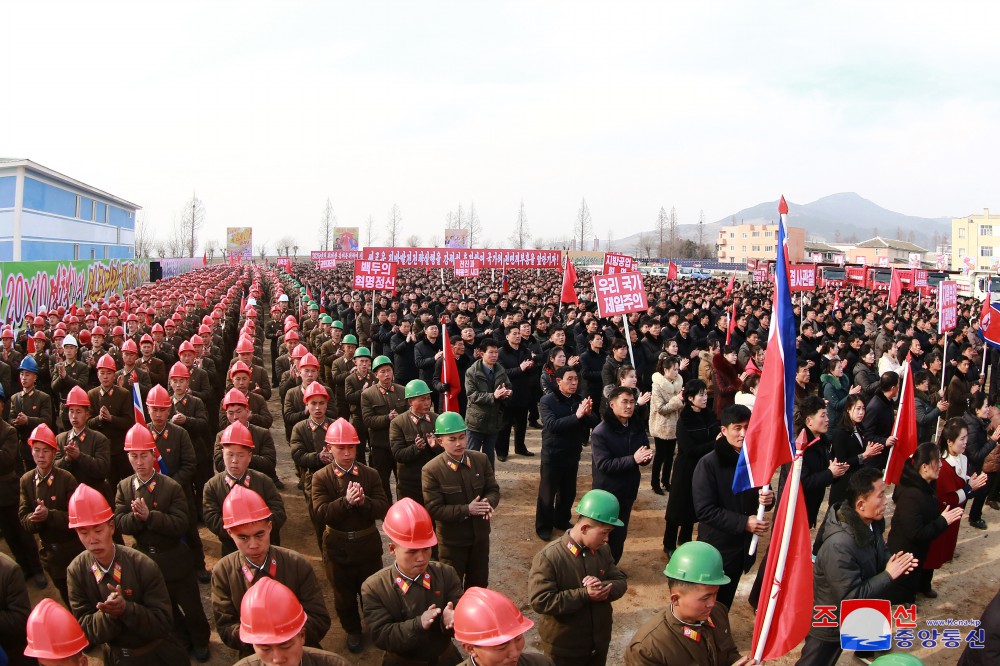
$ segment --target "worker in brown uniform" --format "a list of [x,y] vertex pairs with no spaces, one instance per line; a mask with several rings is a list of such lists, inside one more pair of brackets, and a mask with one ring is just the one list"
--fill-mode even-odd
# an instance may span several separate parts
[[[190,393],[201,400],[204,405],[211,404],[213,395],[210,376],[203,368],[196,364],[196,350],[190,341],[183,341],[178,350],[179,363],[184,366],[188,373]],[[170,375],[174,373],[172,367]]]
[[365,620],[375,645],[385,651],[382,666],[409,666],[415,664],[434,666],[453,666],[463,661],[452,640],[454,608],[464,592],[459,577],[450,565],[430,560],[431,548],[437,543],[431,518],[426,509],[409,498],[403,498],[391,506],[381,526],[390,541],[389,550],[396,561],[367,579],[362,586],[362,604]]
[[249,375],[251,387],[251,392],[259,394],[266,401],[270,399],[272,394],[271,384],[266,375],[266,370],[260,365],[255,362],[254,345],[252,338],[241,336],[235,349],[236,358],[230,368],[230,377],[232,377],[232,366],[241,361],[246,367]]
[[454,567],[466,587],[488,587],[491,520],[500,499],[500,489],[486,454],[467,450],[466,424],[459,413],[447,412],[437,417],[435,424],[435,438],[442,452],[422,468],[422,488],[425,506],[434,520],[439,543],[440,560]]
[[69,505],[69,527],[74,530],[86,550],[75,557],[68,567],[69,606],[91,644],[102,646],[104,662],[112,666],[144,666],[151,664],[178,666],[189,664],[190,660],[174,635],[170,599],[164,577],[156,563],[142,552],[114,543],[115,527],[111,508],[99,492],[85,485],[79,485],[71,498]]
[[8,652],[11,666],[37,663],[43,666],[88,666],[89,661],[85,651],[89,643],[81,627],[70,611],[51,598],[44,598],[28,615],[27,595],[25,594],[25,606],[26,620],[21,637],[24,656],[29,659],[19,661],[15,655]]
[[36,386],[39,369],[34,357],[26,354],[19,367],[19,376],[22,390],[11,396],[8,422],[17,429],[20,446],[18,451],[21,464],[18,471],[25,471],[33,467],[28,440],[30,435],[36,427],[44,423],[51,426],[53,419],[52,403],[49,395]]
[[166,365],[162,359],[158,358],[155,354],[155,343],[153,337],[148,333],[142,335],[139,343],[139,347],[141,355],[136,364],[148,374],[152,385],[160,385],[165,388],[167,387],[168,377],[168,373]]
[[393,363],[385,356],[379,356],[374,361],[372,367],[377,383],[361,393],[361,407],[362,419],[368,432],[371,451],[369,464],[379,472],[386,495],[391,499],[390,476],[396,472],[390,444],[389,431],[391,421],[407,409],[404,386],[394,383]]
[[301,472],[301,481],[310,519],[313,525],[320,551],[322,551],[324,525],[315,515],[313,506],[311,485],[313,474],[333,462],[333,456],[326,446],[325,441],[326,431],[334,421],[327,416],[329,396],[324,386],[316,380],[309,384],[302,397],[308,415],[307,419],[296,423],[293,429],[290,442],[292,458],[296,466]]
[[79,344],[74,336],[68,335],[64,338],[63,345],[64,359],[54,365],[51,385],[52,391],[52,399],[60,404],[57,422],[57,429],[61,432],[69,429],[70,425],[68,419],[66,402],[68,395],[73,388],[79,388],[84,391],[89,387],[89,378],[90,370],[88,365],[79,360],[78,355]]
[[212,477],[212,442],[207,410],[204,401],[191,390],[192,371],[181,361],[171,367],[168,380],[171,388],[171,400],[172,404],[170,422],[184,429],[188,434],[195,452],[196,464],[194,479],[194,488],[196,504],[201,507],[204,484]]
[[[283,397],[283,418],[287,428],[291,428],[289,436],[297,424],[308,419],[309,415],[303,397],[310,385],[319,381],[319,363],[315,356],[310,353],[306,353],[298,361],[296,365],[298,375],[302,382],[289,388]],[[319,386],[325,386],[321,382]]]
[[345,379],[345,398],[350,414],[348,418],[357,431],[362,445],[358,453],[358,460],[364,463],[366,459],[365,452],[369,443],[368,431],[362,418],[361,405],[361,393],[375,383],[375,379],[370,370],[372,359],[371,351],[366,347],[359,347],[353,355],[354,369]]
[[81,483],[91,486],[101,492],[109,501],[113,499],[114,490],[107,480],[110,467],[110,442],[102,433],[87,426],[90,413],[90,399],[86,391],[77,385],[68,392],[65,403],[66,415],[70,428],[56,436],[59,449],[56,455],[56,466],[69,471]]
[[137,343],[131,339],[124,341],[121,351],[122,355],[122,367],[116,372],[115,383],[131,395],[133,388],[133,384],[139,384],[140,390],[140,396],[145,397],[151,387],[152,382],[148,373],[138,365],[139,351]]
[[332,455],[333,461],[313,474],[311,479],[313,512],[317,522],[325,526],[322,551],[328,577],[333,587],[335,609],[344,630],[348,635],[347,648],[357,654],[362,651],[362,625],[358,607],[358,600],[363,582],[382,567],[382,542],[374,521],[384,519],[389,507],[388,499],[384,494],[378,473],[373,469],[356,462],[356,452],[360,442],[354,427],[340,417],[325,430],[325,449]]
[[[247,397],[249,412],[248,419],[249,423],[266,429],[270,428],[274,420],[266,400],[256,389],[251,379],[251,369],[242,361],[237,361],[230,367],[229,374],[231,386],[227,387],[227,392],[233,388],[237,389]],[[225,413],[225,400],[223,400],[218,417],[220,428],[228,424]]]
[[286,514],[283,501],[272,480],[264,474],[249,468],[254,445],[251,434],[247,428],[237,421],[226,428],[222,433],[221,440],[225,470],[212,477],[205,485],[203,497],[203,517],[206,527],[220,539],[223,557],[236,550],[236,545],[224,528],[222,512],[223,502],[234,486],[241,486],[253,490],[264,498],[270,510],[273,533],[269,538],[276,545],[280,543],[279,531],[286,518]]
[[43,567],[59,591],[64,601],[68,603],[66,572],[66,567],[82,549],[74,534],[67,526],[67,510],[70,498],[78,483],[71,473],[54,466],[55,457],[58,447],[54,434],[47,424],[40,424],[28,438],[35,468],[26,472],[20,479],[20,501],[18,515],[24,529],[31,534],[37,534],[41,543],[40,558]]
[[543,652],[559,666],[603,666],[607,660],[613,625],[612,602],[622,597],[627,587],[625,576],[617,567],[607,542],[608,536],[614,528],[623,525],[618,517],[619,503],[616,497],[607,491],[594,489],[585,494],[577,505],[579,520],[559,539],[551,542],[535,555],[530,569],[528,582],[529,602],[533,610],[541,615],[538,632]]
[[317,353],[323,366],[327,368],[331,367],[333,361],[341,355],[341,347],[343,335],[343,324],[340,320],[332,321],[329,331],[329,339],[322,342]]
[[236,666],[348,666],[349,662],[330,652],[306,646],[305,625],[309,618],[302,605],[291,590],[279,582],[265,577],[252,587],[241,601],[239,634],[242,641],[253,646],[254,654],[239,661]]
[[397,498],[409,497],[421,504],[424,504],[421,475],[422,467],[442,452],[434,437],[434,425],[438,415],[432,409],[433,403],[432,392],[423,380],[416,379],[408,382],[404,390],[405,398],[410,408],[391,421],[389,437],[391,449],[396,466]]
[[[274,442],[269,430],[250,423],[249,401],[246,394],[234,387],[225,396],[222,404],[224,408],[223,417],[227,426],[240,421],[251,433],[254,446],[250,468],[259,471],[269,476],[272,480],[276,480],[276,451]],[[213,452],[214,471],[218,472],[224,469],[222,457],[221,432],[216,437]]]
[[477,587],[468,589],[455,607],[454,618],[455,637],[469,656],[460,666],[553,666],[553,662],[542,654],[527,654],[523,652],[525,645],[524,634],[532,628],[534,623],[525,617],[513,602],[502,594],[493,590]]
[[329,385],[333,388],[335,408],[339,416],[346,419],[350,418],[350,412],[346,398],[345,381],[354,369],[354,354],[358,347],[356,337],[350,334],[345,336],[340,348],[341,354],[332,360],[329,371]]
[[297,552],[271,544],[274,514],[270,505],[257,493],[242,486],[235,486],[226,498],[222,508],[222,523],[230,539],[237,544],[238,550],[225,556],[217,562],[212,571],[212,607],[216,630],[224,644],[246,656],[252,652],[251,647],[240,640],[239,634],[241,601],[248,590],[264,577],[273,579],[290,588],[306,609],[308,620],[305,626],[307,644],[316,648],[327,633],[331,622],[317,578],[309,561]]
[[174,624],[178,635],[188,639],[192,654],[200,663],[209,660],[210,629],[201,602],[190,550],[181,540],[187,533],[189,524],[188,501],[181,486],[173,479],[160,473],[156,446],[148,428],[142,424],[136,424],[127,432],[124,448],[135,473],[118,484],[114,512],[116,532],[134,537],[134,548],[151,558],[159,567],[167,584],[173,612]]
[[124,389],[115,385],[114,380],[117,367],[113,358],[106,353],[98,361],[96,366],[99,385],[88,392],[90,403],[90,418],[87,423],[88,427],[99,432],[109,440],[110,448],[110,466],[108,482],[115,487],[119,481],[131,474],[131,468],[126,455],[123,450],[125,433],[135,422],[132,396]]

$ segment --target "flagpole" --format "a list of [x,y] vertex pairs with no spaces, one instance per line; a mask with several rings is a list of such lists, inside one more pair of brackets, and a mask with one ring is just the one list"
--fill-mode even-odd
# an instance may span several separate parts
[[[891,446],[886,459],[886,464],[883,473],[883,483],[889,483],[887,479],[893,456],[897,446]],[[902,377],[900,393],[901,402],[907,380],[907,376],[911,371],[910,362],[905,362]],[[903,409],[898,409],[891,434],[892,436],[896,436],[899,426],[900,419]],[[942,368],[942,376],[945,371]]]
[[[752,538],[748,553],[751,557],[755,555],[760,535],[754,534]],[[757,520],[759,521],[764,520],[766,508],[763,504],[759,504],[756,516]],[[770,484],[765,484],[762,488],[763,491],[770,491]]]
[[760,634],[756,639],[754,658],[757,662],[761,662],[777,604],[777,600],[784,574],[797,506],[798,495],[800,491],[800,485],[803,449],[797,448],[797,453],[793,463],[791,476],[785,487],[785,491],[790,493],[788,501],[779,553],[774,576],[768,596],[766,610]]
[[632,344],[630,338],[628,323],[627,318],[628,320],[627,313],[622,315],[623,320],[623,324],[626,343],[628,348],[630,361],[631,365],[635,368],[635,363],[634,361]]

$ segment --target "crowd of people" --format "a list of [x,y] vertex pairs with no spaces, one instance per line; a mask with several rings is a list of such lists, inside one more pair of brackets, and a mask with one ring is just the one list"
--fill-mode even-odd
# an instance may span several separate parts
[[[85,663],[88,644],[112,664],[207,662],[211,630],[247,664],[341,664],[344,659],[318,649],[332,622],[318,578],[305,555],[281,546],[280,530],[287,522],[312,528],[349,653],[363,652],[369,639],[387,664],[751,664],[737,649],[728,618],[742,578],[757,562],[749,542],[771,532],[768,514],[784,491],[787,469],[774,484],[733,494],[733,480],[765,364],[772,298],[771,284],[705,280],[646,277],[647,311],[602,319],[586,274],[576,285],[578,303],[559,304],[562,275],[556,271],[506,270],[500,286],[485,278],[464,286],[434,272],[401,268],[394,294],[354,291],[349,270],[248,265],[210,267],[91,302],[32,313],[21,330],[0,330],[0,527],[14,559],[0,556],[0,599],[9,618],[0,628],[0,645],[12,663]],[[957,328],[941,337],[934,301],[909,292],[891,309],[882,293],[859,289],[796,295],[795,430],[807,439],[800,483],[814,537],[816,605],[837,607],[849,598],[884,598],[903,605],[937,597],[932,576],[954,558],[961,520],[987,531],[984,508],[1000,509],[1000,353],[989,368],[978,332],[979,302],[960,298]],[[532,621],[490,583],[491,520],[504,495],[496,474],[514,456],[539,455],[534,530],[541,543],[527,574],[527,602],[538,617],[539,655],[523,651]],[[639,492],[666,496],[663,532],[665,606],[635,631],[623,655],[611,655],[613,603],[627,592],[628,576],[619,568]],[[886,467],[905,362],[913,374],[920,445],[891,492],[896,508],[886,522]],[[834,664],[842,653],[836,628],[811,629],[799,664]],[[297,478],[282,478],[272,431],[283,428]],[[962,664],[995,663],[997,645],[967,649]],[[294,484],[305,500],[308,516],[287,512],[282,495]],[[45,589],[51,583],[59,595],[30,609],[26,584]],[[221,559],[207,568],[201,526],[221,545]],[[577,498],[585,446],[591,461],[590,489]],[[760,567],[747,601],[755,609],[765,581]],[[203,612],[199,584],[211,586],[211,614]],[[528,429],[541,430],[541,450],[529,450]]]

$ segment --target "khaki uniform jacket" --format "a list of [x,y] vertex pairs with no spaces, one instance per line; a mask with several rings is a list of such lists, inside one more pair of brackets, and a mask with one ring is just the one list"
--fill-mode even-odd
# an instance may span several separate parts
[[512,384],[505,369],[498,363],[492,368],[493,376],[493,382],[489,381],[485,372],[482,359],[477,359],[465,372],[465,388],[468,402],[466,416],[466,423],[469,429],[484,434],[494,434],[499,432],[503,424],[503,411],[507,401],[497,401],[493,395],[496,387],[502,385],[508,388],[512,388]]
[[[283,419],[287,428],[292,428],[299,423],[310,418],[305,410],[305,403],[303,400],[304,391],[301,382],[288,389],[284,396],[283,405]],[[336,409],[332,401],[327,404],[326,415],[331,419],[337,418]],[[329,388],[324,385],[329,395]]]
[[13,507],[19,505],[20,498],[19,477],[16,471],[20,462],[19,449],[20,443],[15,429],[6,422],[0,422],[0,507]]
[[295,425],[290,439],[291,455],[295,465],[304,470],[303,477],[304,493],[307,498],[311,498],[311,483],[312,475],[321,469],[327,464],[320,459],[319,455],[325,446],[325,435],[327,430],[332,422],[329,418],[324,419],[323,425],[315,424],[310,418]]
[[368,432],[369,442],[372,449],[380,448],[386,451],[391,451],[389,438],[390,412],[395,410],[398,415],[408,410],[408,405],[404,397],[405,388],[398,384],[393,384],[391,390],[387,391],[376,384],[363,391],[361,395],[361,405],[362,419]]
[[[22,390],[13,395],[10,402],[10,417],[7,421],[17,429],[19,438],[22,444],[26,445],[29,437],[34,428],[43,423],[52,426],[54,422],[51,399],[49,395],[36,387],[29,394]],[[14,426],[13,422],[19,412],[23,412],[28,418],[28,422],[22,426]]]
[[[613,620],[612,602],[624,596],[627,586],[626,578],[615,564],[609,548],[606,544],[594,552],[574,542],[567,534],[560,539],[551,542],[535,555],[529,574],[529,602],[533,610],[541,615],[537,626],[541,645],[546,653],[561,657],[587,657],[595,646],[605,647],[610,644]],[[613,585],[606,602],[592,602],[581,582],[588,574]]]
[[345,397],[350,413],[350,421],[357,431],[362,442],[366,443],[368,439],[368,432],[362,417],[361,404],[361,396],[364,390],[376,383],[376,379],[370,372],[360,378],[355,370],[345,380]]
[[331,367],[334,361],[338,359],[341,355],[341,342],[335,342],[329,337],[319,345],[318,351],[314,352],[318,358],[324,378],[328,381],[331,379]]
[[177,413],[185,414],[186,420],[180,427],[187,431],[196,455],[196,461],[202,461],[211,456],[211,436],[206,403],[190,390],[180,401],[171,395],[172,407],[170,414],[171,419]]
[[349,375],[353,373],[355,365],[353,359],[347,359],[343,355],[333,361],[330,370],[330,378],[329,385],[333,388],[334,394],[333,398],[339,416],[349,419],[350,411],[347,404],[345,382]]
[[[109,572],[105,575],[98,566],[94,557],[88,552],[81,552],[68,567],[68,592],[70,608],[91,644],[97,645],[105,643],[114,648],[139,649],[154,641],[170,637],[173,629],[172,607],[165,580],[155,562],[135,549],[117,545],[114,562]],[[97,604],[106,600],[109,594],[108,584],[113,585],[120,584],[127,604],[122,618],[114,619],[97,609]],[[120,565],[119,575],[114,575]]]
[[[63,363],[66,370],[66,376],[60,378],[57,367],[53,366],[53,373],[51,385],[53,400],[59,404],[59,426],[64,427],[65,406],[64,404],[70,390],[77,385],[85,391],[89,389],[89,381],[90,369],[87,364],[78,360],[71,364]],[[69,426],[68,421],[65,421],[65,427]]]
[[72,429],[57,435],[58,450],[55,459],[55,466],[72,473],[78,482],[89,486],[99,491],[109,500],[113,498],[112,489],[107,480],[110,464],[110,442],[103,434],[86,426],[74,439],[80,454],[74,461],[65,455],[65,446],[73,435]]
[[305,629],[307,643],[318,645],[330,628],[331,620],[323,598],[322,589],[310,563],[305,557],[294,551],[276,546],[271,546],[263,571],[247,563],[239,552],[230,553],[218,561],[212,569],[211,593],[212,611],[216,628],[223,643],[236,651],[250,648],[239,639],[241,602],[248,589],[265,575],[292,589],[307,614]]
[[[249,423],[266,429],[270,428],[274,422],[274,418],[270,411],[267,401],[261,394],[252,389],[247,396],[250,414]],[[220,402],[220,407],[218,413],[218,427],[221,430],[228,426],[229,422],[225,410]],[[226,386],[225,393],[234,387],[231,384]]]
[[[121,387],[114,385],[106,391],[100,386],[90,390],[88,394],[90,402],[90,418],[87,423],[88,427],[99,432],[109,440],[111,456],[123,455],[124,439],[128,430],[135,422],[132,398],[129,392]],[[112,417],[110,421],[103,421],[99,415],[102,406],[106,406]]]
[[[67,471],[53,467],[48,478],[53,481],[49,485],[48,480],[36,483],[36,468],[26,472],[20,479],[20,502],[18,515],[24,529],[30,534],[37,534],[41,542],[40,559],[47,569],[57,571],[64,569],[83,548],[74,530],[68,528],[68,506],[69,498],[78,486],[76,479]],[[40,523],[31,522],[28,518],[35,510],[38,499],[42,499],[48,511],[48,518]]]
[[[554,662],[544,655],[532,653],[522,653],[517,662],[517,666],[554,666]],[[476,666],[470,657],[464,661],[458,666]]]
[[[335,654],[306,646],[304,647],[300,666],[350,666],[350,662]],[[251,655],[237,662],[234,666],[265,666],[265,662],[255,655]]]
[[[272,479],[275,475],[276,463],[276,450],[274,442],[269,430],[249,423],[247,427],[250,430],[254,447],[249,468],[263,473]],[[224,471],[223,452],[221,442],[222,431],[216,435],[213,453],[214,468],[216,472]]]
[[[214,476],[205,484],[203,494],[203,521],[211,532],[222,538],[229,539],[228,535],[222,527],[222,505],[232,486],[226,480],[233,481],[227,472],[220,472]],[[262,473],[248,468],[243,478],[238,482],[256,492],[262,497],[272,513],[271,521],[276,532],[286,521],[286,514],[283,501],[272,480]]]
[[168,371],[166,365],[163,360],[153,355],[148,359],[141,357],[137,360],[136,365],[146,372],[152,385],[160,385],[169,390],[168,377]]
[[[390,654],[431,665],[436,657],[455,647],[452,641],[453,631],[444,629],[439,616],[429,630],[423,630],[420,625],[420,615],[432,605],[443,609],[449,602],[456,604],[463,593],[461,581],[452,566],[431,560],[422,581],[407,585],[407,591],[403,591],[402,584],[407,583],[400,576],[394,564],[369,577],[362,585],[361,594],[365,621],[375,645],[389,653],[383,663],[393,663]],[[458,663],[458,658],[449,663]],[[423,579],[430,588],[424,586]]]
[[[171,582],[183,579],[191,574],[193,562],[190,549],[180,539],[187,534],[190,520],[188,501],[180,485],[174,480],[157,472],[144,486],[134,474],[119,482],[115,498],[114,519],[116,530],[124,535],[131,535],[135,540],[135,549],[150,557],[159,567],[166,581]],[[138,498],[143,498],[150,513],[146,521],[140,521],[132,511],[131,503]]]
[[417,420],[410,409],[391,420],[389,436],[391,449],[396,465],[397,491],[398,498],[409,497],[423,505],[423,497],[421,471],[423,467],[442,452],[439,446],[426,445],[421,449],[414,444],[418,434],[427,439],[427,435],[433,433],[437,414],[432,411],[423,419]]
[[24,573],[16,562],[5,554],[0,554],[0,599],[2,603],[0,610],[0,645],[9,657],[14,656],[10,663],[25,663],[17,661],[17,655],[23,654],[26,643],[26,622],[31,609]]
[[166,475],[173,479],[185,489],[193,486],[196,468],[196,454],[189,434],[183,427],[172,424],[168,420],[162,433],[157,433],[151,425],[150,431],[166,468]]
[[206,369],[193,365],[189,370],[190,374],[189,387],[190,393],[201,400],[205,405],[212,404],[214,400],[215,394],[211,382],[211,378]]
[[717,602],[710,615],[709,620],[698,626],[684,624],[674,617],[669,607],[657,613],[643,624],[631,638],[625,653],[625,666],[653,666],[663,664],[690,664],[698,666],[730,666],[742,657],[731,636],[727,607]]
[[494,509],[500,504],[500,489],[487,456],[479,451],[465,451],[465,464],[456,463],[445,453],[441,453],[422,468],[422,487],[425,507],[434,521],[439,541],[455,547],[470,546],[475,542],[489,537],[492,522],[480,516],[469,516],[468,505],[477,497],[488,500]]
[[[327,465],[312,475],[311,498],[315,519],[326,526],[324,540],[327,556],[334,564],[366,563],[376,559],[380,561],[383,553],[380,535],[376,528],[375,521],[384,519],[389,507],[389,500],[385,495],[379,474],[372,468],[356,463],[349,472],[344,472],[336,463]],[[358,482],[363,489],[365,498],[360,505],[352,505],[344,498],[349,482]],[[357,533],[365,530],[371,530],[368,535],[353,539],[342,533],[347,532]]]
[[131,401],[131,396],[133,383],[138,383],[140,388],[140,394],[144,401],[152,385],[152,381],[149,375],[138,362],[129,370],[121,369],[116,373],[115,380],[115,384],[125,389],[129,394]]

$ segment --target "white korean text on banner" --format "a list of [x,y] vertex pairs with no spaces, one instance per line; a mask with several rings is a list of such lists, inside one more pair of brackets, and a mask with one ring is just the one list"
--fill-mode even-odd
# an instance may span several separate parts
[[558,250],[502,250],[455,248],[418,248],[368,247],[363,250],[363,259],[372,261],[393,262],[404,268],[453,268],[459,260],[479,259],[482,263],[481,268],[489,269],[506,267],[523,269],[538,268],[562,269],[562,253]]
[[955,281],[948,280],[938,283],[939,334],[954,329],[957,323],[957,284]]
[[815,266],[811,264],[789,264],[789,287],[791,292],[814,290],[816,286],[815,282],[816,270]]
[[395,292],[396,284],[397,265],[392,262],[357,260],[354,263],[354,271],[353,288],[361,290],[389,291]]
[[646,294],[641,273],[633,272],[631,273],[619,273],[611,275],[597,275],[593,276],[597,304],[600,317],[609,317],[636,312],[645,311],[648,307]]
[[454,271],[455,278],[460,278],[479,277],[482,266],[482,262],[477,259],[464,259],[459,261],[455,264]]
[[632,256],[618,253],[606,253],[604,259],[603,274],[608,275],[620,273],[635,272],[635,261]]

